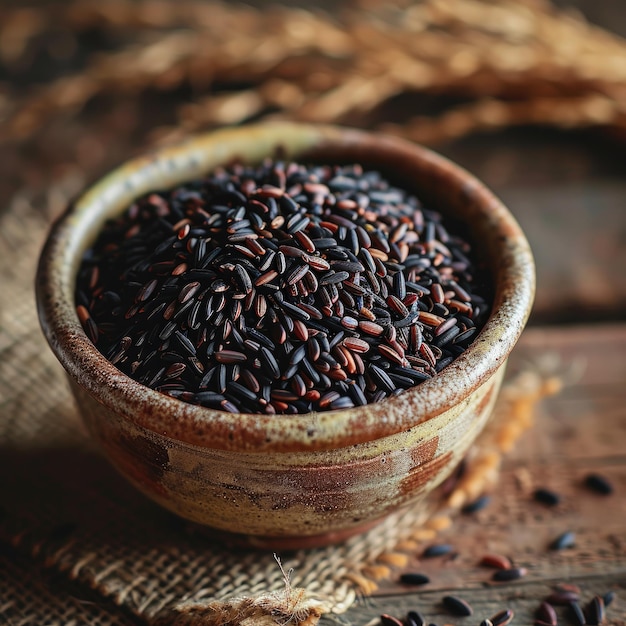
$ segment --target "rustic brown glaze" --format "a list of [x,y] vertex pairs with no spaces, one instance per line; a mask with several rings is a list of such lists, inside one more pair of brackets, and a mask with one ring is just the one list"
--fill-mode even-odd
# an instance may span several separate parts
[[[485,424],[493,407],[507,358],[527,320],[534,293],[534,266],[528,244],[516,221],[498,199],[470,174],[429,150],[398,139],[343,128],[274,123],[216,132],[127,163],[92,187],[54,225],[41,257],[37,280],[37,299],[41,323],[50,345],[68,373],[85,422],[114,465],[142,491],[167,508],[196,523],[245,537],[247,545],[268,546],[305,546],[343,539],[397,508],[419,501],[453,470]],[[235,159],[255,162],[278,153],[283,157],[331,163],[359,162],[389,174],[442,211],[454,214],[466,222],[494,273],[495,297],[493,311],[484,329],[467,351],[436,377],[392,399],[366,407],[293,416],[236,415],[187,404],[153,391],[125,376],[101,355],[85,335],[74,310],[75,277],[84,250],[93,242],[105,219],[122,211],[134,198],[152,189],[171,187]]]

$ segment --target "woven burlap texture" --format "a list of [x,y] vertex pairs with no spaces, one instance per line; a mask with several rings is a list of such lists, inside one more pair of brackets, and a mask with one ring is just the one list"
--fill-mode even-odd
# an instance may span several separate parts
[[12,552],[0,555],[0,623],[15,626],[84,626],[130,626],[134,623],[114,607],[107,606],[106,600],[75,589],[67,589],[67,584],[53,572],[38,570],[25,558]]
[[[273,553],[234,552],[211,542],[210,537],[196,532],[136,492],[103,459],[85,436],[62,369],[45,343],[38,326],[33,288],[37,257],[50,221],[26,203],[17,204],[0,217],[0,398],[0,491],[4,510],[0,522],[0,538],[45,567],[49,567],[110,600],[149,623],[263,623],[246,621],[245,610],[258,601],[253,610],[275,603],[267,612],[276,623],[294,617],[280,613],[276,606],[286,606],[301,622],[313,624],[322,611],[344,612],[358,597],[376,589],[375,579],[387,577],[407,560],[398,546],[414,546],[448,523],[446,515],[426,521],[436,505],[394,514],[376,528],[341,545],[280,555],[285,573],[292,570],[289,586]],[[478,474],[470,472],[453,497],[454,508],[495,480],[502,450],[502,431],[510,441],[526,424],[503,428],[494,421],[473,453]],[[25,605],[36,594],[31,587],[13,587],[0,591],[0,607]],[[45,623],[70,623],[66,615],[46,613]],[[506,388],[495,414],[508,414]],[[90,623],[117,624],[106,612]]]

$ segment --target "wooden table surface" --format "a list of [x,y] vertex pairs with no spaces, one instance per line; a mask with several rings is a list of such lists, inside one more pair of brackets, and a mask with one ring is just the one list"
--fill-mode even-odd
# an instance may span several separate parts
[[[450,529],[440,534],[437,541],[453,544],[455,556],[421,560],[417,553],[404,571],[424,572],[432,581],[416,591],[394,582],[382,585],[374,597],[355,606],[340,618],[324,618],[321,623],[364,626],[384,612],[401,618],[408,610],[418,610],[430,621],[437,624],[476,624],[506,607],[515,610],[515,624],[532,624],[536,608],[558,582],[576,583],[581,589],[582,602],[613,589],[619,598],[607,609],[607,624],[626,625],[626,399],[626,324],[562,327],[537,327],[527,330],[511,358],[511,369],[524,362],[548,358],[569,381],[562,392],[540,402],[533,429],[527,431],[505,461],[502,475],[487,507],[476,513],[459,516]],[[518,565],[529,569],[526,578],[510,583],[491,583],[492,570],[476,565],[484,554],[493,552],[508,556]],[[468,601],[474,609],[474,617],[454,618],[440,606],[443,595],[456,595]],[[607,497],[585,488],[581,481],[588,473],[599,473],[610,480],[616,491]],[[533,501],[532,491],[542,486],[561,494],[561,503],[553,508]],[[565,531],[575,532],[575,547],[559,551],[549,550],[550,543]],[[563,624],[575,624],[567,619],[567,610],[559,609]]]

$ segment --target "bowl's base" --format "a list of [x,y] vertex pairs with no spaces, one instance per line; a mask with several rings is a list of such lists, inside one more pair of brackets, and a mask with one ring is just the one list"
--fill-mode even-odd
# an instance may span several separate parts
[[300,549],[310,549],[340,543],[356,535],[364,533],[383,521],[384,516],[349,528],[312,535],[292,535],[288,536],[256,535],[248,535],[230,532],[212,528],[191,522],[185,522],[186,529],[193,534],[199,535],[232,549],[251,549],[267,551],[294,551]]

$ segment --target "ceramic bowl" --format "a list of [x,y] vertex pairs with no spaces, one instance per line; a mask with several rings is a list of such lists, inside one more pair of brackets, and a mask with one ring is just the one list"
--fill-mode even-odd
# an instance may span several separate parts
[[[83,194],[53,226],[40,260],[36,289],[40,320],[49,344],[66,371],[86,426],[115,467],[146,495],[177,514],[248,545],[289,548],[334,542],[363,530],[401,506],[414,505],[450,474],[487,422],[503,376],[506,361],[527,320],[534,295],[534,264],[528,244],[513,216],[485,186],[460,167],[422,147],[397,138],[338,127],[303,125],[277,122],[214,132],[133,160],[103,178]],[[330,163],[358,162],[379,170],[441,212],[463,220],[490,269],[495,293],[494,306],[486,325],[468,349],[437,376],[392,399],[364,407],[298,415],[232,414],[184,403],[136,383],[107,361],[87,338],[76,315],[74,300],[75,280],[83,252],[92,244],[106,219],[123,211],[136,197],[151,190],[172,187],[236,159],[252,163],[278,153],[283,158]]]

